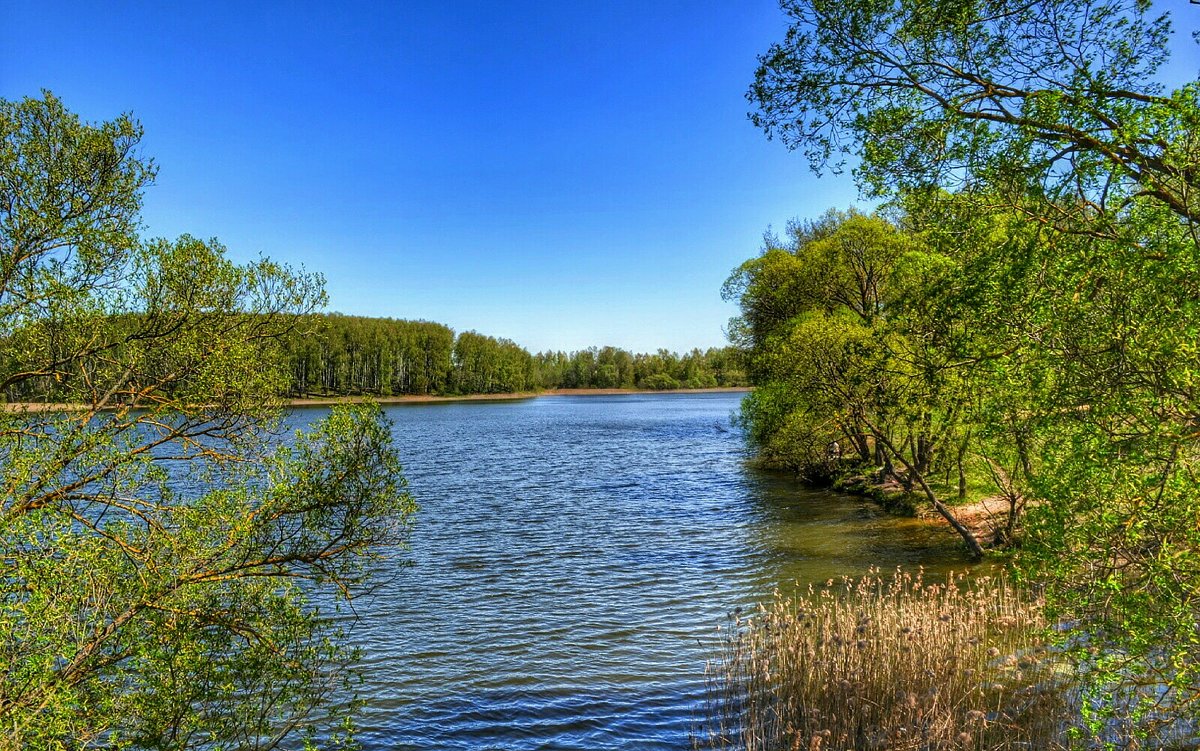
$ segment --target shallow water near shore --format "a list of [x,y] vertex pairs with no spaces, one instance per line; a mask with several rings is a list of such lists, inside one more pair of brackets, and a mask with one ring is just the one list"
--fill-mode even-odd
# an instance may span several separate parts
[[[410,485],[421,506],[406,561],[369,601],[360,602],[353,638],[366,654],[360,741],[366,749],[685,749],[702,704],[705,666],[716,628],[730,611],[769,598],[773,591],[899,565],[942,571],[966,567],[966,558],[950,531],[882,514],[863,500],[805,489],[789,477],[748,469],[743,439],[729,421],[743,395],[734,393],[559,397],[502,403],[462,403],[387,407]],[[298,428],[327,412],[314,408],[294,411],[289,419]]]

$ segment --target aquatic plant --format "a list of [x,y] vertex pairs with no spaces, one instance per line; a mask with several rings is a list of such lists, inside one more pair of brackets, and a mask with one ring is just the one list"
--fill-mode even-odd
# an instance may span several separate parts
[[843,579],[789,598],[780,596],[749,614],[734,614],[718,639],[718,653],[708,668],[709,688],[705,721],[694,736],[695,749],[743,749],[751,751],[870,749],[973,750],[1064,749],[1081,740],[1068,731],[1077,712],[1071,705],[1071,671],[1059,653],[1045,646],[1046,621],[1038,598],[1001,578],[950,576],[944,582],[928,583],[921,574],[897,571],[886,577],[875,570],[860,579]]

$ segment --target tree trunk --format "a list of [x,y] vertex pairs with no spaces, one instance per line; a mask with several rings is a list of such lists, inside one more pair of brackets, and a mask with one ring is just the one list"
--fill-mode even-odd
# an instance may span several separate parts
[[965,458],[969,445],[970,435],[969,431],[960,444],[956,460],[958,475],[958,497],[959,501],[965,501],[967,490],[967,483],[965,471]]
[[937,512],[947,521],[962,538],[973,558],[982,558],[984,554],[983,548],[972,532],[964,525],[957,518],[949,508],[939,501],[921,474],[895,448],[888,439],[868,423],[875,434],[877,445],[882,444],[908,470],[908,475],[920,485],[924,493]]
[[861,461],[866,464],[871,462],[871,448],[866,434],[860,430],[856,430],[854,434],[854,441]]

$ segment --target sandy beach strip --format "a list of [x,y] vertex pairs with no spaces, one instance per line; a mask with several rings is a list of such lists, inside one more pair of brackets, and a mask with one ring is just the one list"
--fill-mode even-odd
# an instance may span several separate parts
[[[609,388],[592,388],[558,389],[535,392],[517,392],[484,394],[450,395],[350,396],[339,396],[286,399],[283,404],[290,407],[322,407],[369,402],[383,405],[445,403],[477,401],[509,401],[558,396],[601,396],[645,394],[745,393],[751,391],[751,387],[718,387],[714,388],[653,390]],[[0,404],[0,411],[21,413],[60,412],[77,412],[91,409],[89,405],[61,403],[16,402]],[[119,405],[113,405],[103,409],[117,409]]]

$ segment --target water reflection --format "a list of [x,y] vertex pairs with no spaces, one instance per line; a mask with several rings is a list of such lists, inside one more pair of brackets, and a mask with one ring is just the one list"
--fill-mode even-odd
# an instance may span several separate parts
[[763,586],[779,586],[784,591],[850,575],[859,575],[872,566],[887,571],[899,566],[909,568],[921,566],[935,574],[967,568],[971,563],[962,545],[947,529],[915,519],[900,518],[886,514],[869,501],[829,492],[797,488],[795,480],[782,474],[748,470],[747,486],[758,514],[755,542],[766,554],[759,580]]

